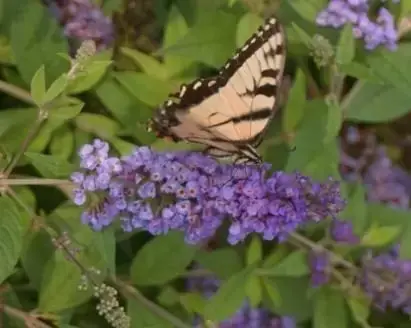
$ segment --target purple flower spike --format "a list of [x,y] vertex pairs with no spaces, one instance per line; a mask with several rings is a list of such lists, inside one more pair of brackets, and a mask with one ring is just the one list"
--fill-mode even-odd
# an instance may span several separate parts
[[331,224],[330,229],[331,236],[333,240],[339,243],[356,244],[360,241],[359,237],[354,234],[353,227],[352,223],[348,221],[345,221],[334,219]]
[[153,151],[147,147],[136,148],[131,155],[118,158],[109,156],[108,144],[96,139],[93,144],[83,146],[79,153],[82,171],[72,174],[72,181],[77,185],[73,199],[78,206],[86,203],[86,194],[92,192],[102,195],[103,202],[83,215],[83,221],[98,230],[110,224],[118,216],[125,230],[142,229],[155,235],[167,233],[171,229],[183,231],[187,242],[197,243],[213,236],[224,220],[229,220],[229,233],[227,239],[233,245],[245,239],[250,233],[257,233],[267,240],[277,239],[281,241],[302,225],[309,222],[316,222],[327,217],[335,217],[346,205],[340,195],[338,183],[331,181],[319,183],[297,173],[292,174],[281,172],[276,172],[268,178],[263,177],[267,174],[268,166],[221,165],[211,158],[198,153],[181,152],[171,153],[167,152],[161,153]]
[[353,24],[353,32],[355,37],[364,40],[366,49],[372,50],[381,45],[385,46],[389,50],[396,50],[398,37],[394,19],[390,12],[384,8],[380,9],[374,23],[369,17],[369,0],[330,0],[327,8],[320,12],[317,17],[316,21],[319,26],[327,26],[335,28],[339,28],[348,23]]

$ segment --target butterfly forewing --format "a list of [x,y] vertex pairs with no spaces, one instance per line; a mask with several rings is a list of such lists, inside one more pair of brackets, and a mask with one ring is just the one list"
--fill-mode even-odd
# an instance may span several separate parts
[[162,135],[167,134],[178,140],[182,139],[192,142],[208,145],[208,152],[218,157],[224,154],[231,155],[242,152],[246,157],[253,158],[254,154],[247,155],[252,148],[260,143],[262,136],[275,112],[279,84],[282,79],[285,61],[285,40],[283,31],[281,26],[275,18],[270,18],[247,41],[224,66],[216,77],[205,79],[200,79],[181,87],[176,101],[169,100],[162,108],[158,110],[154,118],[154,126]]

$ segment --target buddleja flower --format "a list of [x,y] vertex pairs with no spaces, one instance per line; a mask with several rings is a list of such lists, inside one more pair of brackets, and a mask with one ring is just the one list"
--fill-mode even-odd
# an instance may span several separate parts
[[114,40],[114,31],[111,19],[105,16],[99,7],[94,4],[92,0],[45,0],[48,5],[57,18],[64,27],[64,32],[68,37],[79,40],[79,41],[92,40],[96,43],[98,49],[104,49],[110,46]]
[[352,244],[356,244],[360,242],[359,237],[354,234],[353,226],[351,222],[348,221],[336,220],[331,221],[330,230],[331,237],[335,242],[339,243]]
[[359,279],[359,283],[372,300],[374,305],[383,310],[390,308],[403,311],[408,314],[411,314],[411,260],[403,260],[399,258],[398,246],[387,252],[373,257],[371,253],[365,256],[362,263],[361,273]]
[[96,139],[93,144],[84,145],[79,153],[81,160],[80,164],[82,171],[72,174],[72,181],[78,186],[74,192],[74,200],[77,205],[84,205],[87,199],[87,194],[91,192],[98,196],[98,202],[83,213],[82,220],[96,230],[103,229],[118,217],[124,230],[143,229],[155,235],[164,234],[171,230],[183,230],[187,242],[196,243],[212,236],[225,219],[229,224],[228,240],[232,245],[243,240],[251,233],[259,233],[264,240],[283,239],[306,222],[317,222],[329,216],[334,217],[343,209],[345,202],[340,196],[338,183],[331,180],[325,183],[319,183],[297,173],[292,174],[277,172],[266,178],[268,166],[220,165],[213,159],[198,153],[186,152],[155,152],[147,147],[136,148],[131,155],[120,158],[110,157],[108,144]]
[[[296,323],[293,317],[285,316],[280,316],[270,313],[267,309],[260,307],[252,307],[248,301],[244,301],[243,305],[239,308],[235,314],[229,318],[219,323],[214,327],[219,328],[296,328]],[[213,296],[218,289],[221,282],[216,277],[213,276],[209,277],[194,277],[190,278],[186,281],[187,291],[192,292],[198,292],[207,299]],[[195,328],[205,327],[200,317],[196,317],[194,325]]]
[[391,50],[397,49],[397,32],[395,26],[394,18],[386,8],[380,8],[376,20],[373,22],[369,16],[369,9],[370,5],[368,0],[331,0],[326,8],[318,14],[316,21],[318,25],[339,28],[348,23],[352,23],[354,36],[359,39],[363,39],[365,43],[365,48],[369,50],[374,49],[381,44]]
[[313,287],[318,287],[323,285],[329,282],[330,278],[331,264],[328,252],[322,251],[318,251],[314,250],[309,253],[309,265],[311,273],[311,283]]

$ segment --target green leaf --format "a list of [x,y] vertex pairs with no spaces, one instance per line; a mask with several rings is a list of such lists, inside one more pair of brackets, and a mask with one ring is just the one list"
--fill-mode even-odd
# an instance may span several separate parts
[[338,64],[349,64],[354,59],[356,46],[355,45],[355,41],[351,24],[345,24],[340,36],[336,51],[336,60]]
[[342,109],[345,113],[345,119],[350,120],[373,123],[384,122],[391,121],[405,115],[411,111],[411,107],[409,106],[411,99],[411,95],[405,93],[400,90],[390,86],[359,81],[346,97],[343,102]]
[[282,301],[281,296],[274,281],[263,277],[261,280],[262,280],[262,286],[264,287],[264,291],[268,300],[273,307],[276,307],[280,305]]
[[135,49],[125,47],[121,47],[120,52],[134,61],[144,73],[153,77],[161,80],[165,80],[167,76],[167,71],[163,64],[159,61],[153,57]]
[[265,278],[264,280],[266,284],[264,287],[271,286],[271,292],[275,294],[265,298],[264,306],[278,315],[291,316],[300,321],[311,318],[313,305],[312,300],[308,298],[308,291],[311,286],[310,278],[308,277],[295,278],[289,277],[277,277],[273,278]]
[[264,20],[258,15],[254,13],[250,12],[248,12],[242,16],[237,26],[236,41],[236,45],[238,48],[242,46],[251,35],[263,24]]
[[[165,31],[163,43],[163,47],[167,48],[171,47],[182,39],[189,31],[187,23],[182,15],[179,10],[177,6],[173,5],[170,10],[167,21],[167,25]],[[182,72],[192,65],[193,60],[189,60],[185,57],[179,54],[175,55],[172,52],[170,53],[165,52],[164,61],[168,76],[174,76],[179,73]]]
[[349,320],[344,298],[343,294],[339,291],[331,288],[332,287],[324,286],[316,293],[314,303],[313,328],[342,328],[349,327]]
[[324,142],[326,133],[327,119],[328,114],[327,107],[324,101],[318,100],[314,100],[307,103],[304,116],[299,128],[296,132],[294,143],[296,150],[291,153],[286,166],[286,170],[289,172],[302,169],[316,156],[320,154],[324,147]]
[[304,73],[301,69],[297,69],[296,75],[293,86],[290,90],[288,100],[284,111],[282,124],[284,132],[289,133],[293,132],[297,127],[304,115],[304,108],[306,104],[306,81]]
[[113,75],[121,85],[139,100],[146,104],[150,106],[156,106],[167,98],[168,94],[170,94],[173,90],[173,85],[169,82],[163,81],[150,76],[143,73],[131,72],[118,72]]
[[365,297],[360,298],[352,296],[348,296],[347,301],[347,303],[351,312],[353,319],[359,324],[363,327],[368,327],[368,323],[367,323],[370,312],[370,300]]
[[152,110],[146,105],[139,101],[119,83],[112,76],[108,75],[97,87],[95,91],[99,99],[105,107],[116,119],[120,121],[125,128],[124,135],[129,130],[128,134],[137,138],[143,144],[151,144],[156,138],[154,133],[147,133],[146,121],[152,116]]
[[262,244],[261,239],[257,236],[254,235],[252,238],[250,243],[247,249],[247,262],[246,260],[247,265],[253,264],[253,263],[261,261],[262,257]]
[[69,94],[77,94],[92,89],[100,80],[106,72],[109,66],[111,65],[112,61],[108,60],[94,60],[89,63],[86,67],[85,71],[83,71],[76,75],[75,79],[69,82],[66,92]]
[[11,45],[15,60],[19,71],[24,80],[29,84],[33,76],[40,66],[44,64],[46,68],[46,80],[53,80],[67,70],[68,65],[60,58],[55,54],[60,53],[68,53],[68,48],[67,39],[62,37],[63,33],[59,25],[53,16],[49,12],[47,8],[40,3],[35,1],[28,1],[22,3],[18,9],[19,13],[13,20],[11,27]]
[[134,283],[138,285],[161,285],[176,278],[184,272],[194,256],[197,249],[193,246],[186,244],[182,234],[178,232],[173,232],[166,235],[156,237],[144,245],[134,258],[131,267],[131,278]]
[[327,100],[328,110],[326,130],[326,133],[324,138],[324,142],[326,143],[330,142],[336,138],[339,134],[343,121],[343,113],[339,105],[337,100],[331,97]]
[[321,0],[290,0],[289,3],[292,7],[300,16],[306,20],[311,22],[315,22],[315,20],[318,14],[325,6],[325,1]]
[[66,161],[54,156],[37,153],[30,152],[26,152],[25,156],[30,162],[39,172],[43,177],[48,178],[65,178],[69,177],[74,170],[74,165]]
[[211,297],[204,310],[204,317],[209,320],[218,322],[226,319],[236,312],[242,305],[246,296],[246,285],[248,280],[249,280],[255,269],[255,265],[251,265],[231,277],[222,284],[217,292]]
[[215,274],[219,278],[223,280],[230,277],[234,274],[240,271],[243,267],[242,260],[238,253],[234,249],[230,248],[221,248],[211,251],[213,252],[204,251],[200,250],[196,255],[195,260],[204,268],[209,270]]
[[408,95],[411,87],[411,59],[409,55],[411,48],[411,43],[400,43],[396,51],[391,51],[384,48],[372,53],[366,57],[369,65],[373,70],[376,76],[378,77],[387,84],[392,86]]
[[323,181],[327,180],[330,176],[337,180],[341,180],[339,172],[339,146],[336,138],[329,143],[324,145],[322,150],[311,159],[307,165],[303,168],[301,170],[302,173],[307,175],[316,180]]
[[262,299],[262,292],[263,294],[261,280],[257,275],[252,275],[249,279],[246,285],[246,294],[247,298],[249,301],[252,308],[258,307]]
[[56,99],[66,88],[68,84],[68,77],[66,73],[64,73],[54,81],[46,92],[46,93],[43,99],[43,104],[46,104]]
[[41,105],[46,92],[45,70],[45,68],[43,64],[36,72],[33,77],[31,81],[31,85],[30,89],[31,95],[33,99],[37,105]]
[[301,251],[295,251],[289,255],[277,264],[271,267],[265,265],[263,270],[261,274],[265,276],[280,276],[297,277],[307,275],[310,271],[307,261],[307,257],[305,252]]
[[49,146],[51,155],[59,158],[63,160],[68,160],[73,152],[74,150],[74,138],[73,133],[66,124],[55,131],[52,136],[52,139]]
[[127,303],[127,314],[131,320],[131,328],[171,328],[176,327],[169,322],[150,310],[150,308],[143,303],[130,298]]
[[303,29],[299,27],[296,23],[292,22],[291,25],[293,29],[298,36],[298,37],[307,48],[311,48],[312,40],[311,36]]
[[349,189],[348,203],[344,210],[341,214],[340,217],[350,221],[353,225],[355,235],[361,236],[363,233],[367,225],[367,208],[365,203],[366,197],[364,188],[361,184],[357,183],[356,185],[348,186],[350,190]]
[[3,283],[6,278],[13,272],[14,268],[18,261],[22,248],[23,235],[25,230],[21,217],[17,208],[13,201],[8,196],[2,196],[0,199],[0,263],[1,261],[0,270],[0,283]]
[[374,225],[369,228],[364,235],[361,240],[361,245],[367,247],[372,247],[383,246],[395,240],[396,237],[398,237],[401,231],[401,227],[395,226],[382,226],[384,227]]
[[349,76],[354,77],[360,80],[371,82],[378,84],[383,84],[383,82],[380,78],[376,77],[372,69],[369,67],[363,64],[358,62],[353,61],[345,64],[340,64],[339,67],[340,72],[344,74]]
[[37,112],[36,108],[19,108],[15,107],[10,109],[2,109],[0,112],[0,139],[5,145],[7,141],[7,138],[3,140],[3,135],[7,133],[10,130],[18,130],[21,136],[20,129],[27,127],[32,124],[36,120]]
[[120,130],[120,126],[117,122],[113,120],[108,117],[102,115],[89,113],[80,113],[75,119],[74,121],[77,127],[82,130],[90,133],[94,134],[103,139],[107,139],[117,134]]
[[[74,307],[87,301],[93,295],[93,288],[90,286],[87,291],[79,290],[78,286],[81,281],[82,272],[76,264],[68,260],[66,255],[63,251],[56,249],[54,255],[48,262],[45,268],[39,294],[39,303],[38,307],[40,312],[57,312]],[[107,252],[106,235],[95,232],[85,225],[78,219],[74,220],[73,218],[79,218],[83,209],[82,209],[68,202],[59,207],[48,216],[47,222],[58,227],[58,231],[66,231],[69,238],[72,243],[69,247],[77,247],[76,258],[85,268],[94,268],[100,270],[100,275],[93,275],[93,279],[96,284],[100,284],[106,276],[107,270],[111,266],[110,257]]]
[[408,222],[406,227],[407,228],[403,229],[399,244],[400,244],[400,248],[399,255],[401,259],[405,259],[407,260],[411,259],[411,222]]
[[206,301],[200,294],[196,293],[185,293],[179,296],[180,303],[181,303],[185,310],[191,313],[195,313],[199,314],[203,313],[205,305],[206,305]]
[[189,61],[194,61],[201,62],[216,68],[220,67],[232,54],[235,49],[235,40],[237,20],[236,16],[222,11],[203,11],[193,27],[190,29],[186,35],[173,45],[162,49],[158,53],[167,56],[171,54],[175,56],[179,56]]
[[69,120],[74,118],[80,114],[83,107],[84,107],[84,103],[80,102],[81,103],[75,104],[67,105],[50,109],[49,112],[49,120],[54,121],[58,124],[61,122],[65,122]]

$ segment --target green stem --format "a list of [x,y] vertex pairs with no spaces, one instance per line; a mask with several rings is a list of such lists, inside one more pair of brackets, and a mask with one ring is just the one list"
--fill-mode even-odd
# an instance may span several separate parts
[[352,100],[356,95],[359,91],[360,92],[366,82],[359,80],[345,97],[342,101],[340,106],[343,113],[347,110],[346,109]]
[[13,157],[11,161],[5,170],[3,174],[4,178],[7,178],[18,163],[25,152],[29,146],[31,142],[37,134],[43,122],[46,118],[41,109],[39,109],[38,117],[32,126],[23,142],[22,142],[21,146],[19,150]]
[[43,179],[33,178],[29,178],[27,179],[8,179],[0,180],[0,184],[1,186],[22,185],[48,185],[53,186],[51,185],[56,185],[61,186],[59,185],[74,184],[68,180],[52,179]]
[[191,328],[191,326],[186,324],[177,317],[171,314],[153,302],[148,299],[144,297],[145,296],[132,286],[124,282],[119,280],[114,277],[111,277],[111,282],[120,290],[125,294],[127,294],[144,306],[153,313],[159,317],[170,323],[177,328]]
[[34,101],[31,96],[27,91],[16,86],[8,83],[4,81],[0,80],[0,91],[1,91],[7,94],[27,103],[31,105],[35,105]]

